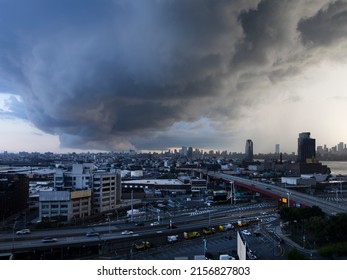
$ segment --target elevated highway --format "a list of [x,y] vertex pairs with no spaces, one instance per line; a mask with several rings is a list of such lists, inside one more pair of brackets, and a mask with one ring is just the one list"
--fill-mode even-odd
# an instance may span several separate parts
[[335,215],[338,213],[343,213],[347,212],[347,207],[336,202],[328,201],[306,194],[290,189],[275,185],[265,183],[232,175],[227,174],[222,172],[210,171],[199,169],[195,169],[192,171],[205,175],[210,178],[222,180],[248,189],[252,191],[261,193],[275,199],[287,198],[292,206],[294,203],[309,207],[316,206],[320,207],[322,211],[329,215]]

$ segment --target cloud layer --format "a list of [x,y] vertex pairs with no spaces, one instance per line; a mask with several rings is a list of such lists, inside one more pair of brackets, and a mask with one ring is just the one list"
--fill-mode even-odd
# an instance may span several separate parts
[[347,27],[347,5],[345,1],[273,0],[251,1],[158,1],[154,0],[144,1],[92,1],[1,0],[0,16],[0,87],[20,96],[23,107],[18,104],[18,99],[9,100],[8,106],[14,114],[31,122],[42,131],[59,135],[62,147],[93,149],[162,149],[177,145],[188,145],[206,147],[231,140],[240,125],[240,119],[249,114],[250,110],[266,100],[271,87],[298,75],[322,60],[344,55],[342,45],[346,43]]

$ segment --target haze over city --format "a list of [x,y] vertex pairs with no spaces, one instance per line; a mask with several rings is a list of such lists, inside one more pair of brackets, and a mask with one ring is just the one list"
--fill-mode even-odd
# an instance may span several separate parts
[[271,0],[223,1],[117,1],[78,0],[74,1],[20,0],[0,0],[0,124],[1,128],[0,151],[31,151],[124,150],[128,149],[147,150],[164,150],[172,147],[191,146],[202,149],[216,149],[243,152],[246,139],[253,139],[255,153],[274,152],[275,144],[280,144],[282,152],[296,152],[298,133],[309,130],[317,145],[333,146],[342,141],[347,142],[346,120],[347,86],[345,79],[347,71],[347,1],[308,0],[282,1]]

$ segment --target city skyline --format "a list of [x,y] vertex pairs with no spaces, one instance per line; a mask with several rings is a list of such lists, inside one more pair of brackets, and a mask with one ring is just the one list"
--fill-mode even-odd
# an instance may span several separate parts
[[2,1],[0,51],[0,124],[1,130],[0,151],[18,152],[22,151],[45,152],[120,151],[135,149],[140,151],[163,150],[184,146],[208,150],[223,150],[244,152],[246,139],[252,139],[255,153],[274,153],[276,143],[284,153],[297,153],[297,136],[308,130],[316,141],[316,147],[325,145],[332,147],[342,141],[347,143],[347,132],[345,128],[347,93],[345,78],[347,70],[347,1],[286,1],[264,0],[234,1],[103,1],[86,0],[70,1]]

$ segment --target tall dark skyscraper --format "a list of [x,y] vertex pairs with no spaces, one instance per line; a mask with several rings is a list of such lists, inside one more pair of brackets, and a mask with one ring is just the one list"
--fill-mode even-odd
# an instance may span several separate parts
[[304,132],[299,134],[298,143],[298,159],[297,161],[301,163],[305,163],[307,159],[311,159],[316,157],[315,139],[310,138],[310,132]]
[[246,139],[245,150],[245,161],[253,161],[253,144],[252,140],[248,139],[247,141]]

